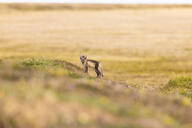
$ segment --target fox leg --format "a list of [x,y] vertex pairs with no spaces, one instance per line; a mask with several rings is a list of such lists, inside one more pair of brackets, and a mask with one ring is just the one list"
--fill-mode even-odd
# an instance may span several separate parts
[[103,72],[102,66],[103,65],[99,64],[100,73],[101,77],[104,77]]
[[87,73],[88,73],[88,66],[85,66],[84,68],[84,72]]
[[96,64],[95,67],[95,71],[97,75],[97,77],[101,77],[102,75],[100,71],[99,70],[99,64]]

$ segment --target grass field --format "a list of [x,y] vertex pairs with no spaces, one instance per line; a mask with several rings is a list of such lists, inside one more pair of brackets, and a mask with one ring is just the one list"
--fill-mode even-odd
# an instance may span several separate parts
[[[124,6],[116,5],[111,6],[97,5],[41,5],[9,4],[1,4],[0,7],[0,119],[0,127],[5,128],[59,128],[57,127],[84,128],[192,128],[192,107],[191,103],[192,95],[192,17],[192,7],[184,5],[180,6],[167,6],[163,5],[155,6],[137,5],[133,6],[129,5]],[[79,58],[80,54],[86,54],[89,58],[100,60],[103,66],[105,78],[96,80],[94,71],[90,71],[89,75],[84,74],[82,70]]]

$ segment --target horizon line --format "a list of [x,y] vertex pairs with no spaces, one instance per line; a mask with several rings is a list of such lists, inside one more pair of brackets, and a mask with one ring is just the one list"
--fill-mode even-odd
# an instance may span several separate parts
[[161,4],[190,4],[188,5],[192,4],[192,0],[191,1],[187,0],[178,0],[174,2],[175,1],[169,1],[167,2],[166,0],[160,1],[152,1],[154,0],[146,1],[137,0],[135,1],[116,1],[112,0],[111,2],[109,1],[100,1],[102,0],[90,1],[91,0],[85,1],[81,0],[77,1],[69,0],[62,1],[42,0],[33,0],[29,1],[23,0],[0,0],[0,3],[43,3],[47,4],[45,3],[66,4],[158,4],[156,5]]

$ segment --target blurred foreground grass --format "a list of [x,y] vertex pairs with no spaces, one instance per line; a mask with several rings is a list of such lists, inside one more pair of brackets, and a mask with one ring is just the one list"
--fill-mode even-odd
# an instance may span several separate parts
[[1,84],[0,89],[0,109],[1,113],[0,118],[0,124],[2,128],[16,128],[14,127],[23,128],[27,127],[30,128],[65,127],[89,127],[124,128],[130,127],[132,128],[165,127],[181,127],[189,125],[190,126],[192,107],[190,103],[186,103],[186,98],[176,97],[171,97],[163,95],[157,89],[156,91],[144,89],[137,89],[131,86],[117,82],[109,80],[96,79],[82,74],[82,69],[77,66],[65,61],[40,59],[30,58],[32,59],[27,59],[13,63],[2,61],[0,67],[0,80]]

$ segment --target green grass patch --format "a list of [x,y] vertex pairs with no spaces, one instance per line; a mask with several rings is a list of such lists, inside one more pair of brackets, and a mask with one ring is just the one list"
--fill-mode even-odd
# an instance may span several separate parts
[[192,77],[187,77],[181,76],[183,77],[178,77],[170,80],[167,85],[167,87],[175,88],[175,87],[179,88],[183,88],[192,89]]
[[69,62],[60,60],[50,60],[42,59],[38,59],[30,58],[32,59],[27,59],[21,62],[18,67],[22,66],[21,65],[27,68],[32,69],[42,70],[47,72],[53,75],[60,76],[67,76],[73,78],[82,78],[83,76],[79,73],[81,69],[77,66]]
[[181,76],[183,77],[178,77],[173,79],[169,81],[167,86],[170,87],[178,87],[192,89],[192,77],[187,77]]
[[53,64],[50,60],[39,59],[35,59],[31,58],[32,59],[27,59],[21,62],[21,64],[27,67],[42,67],[54,65]]
[[190,76],[180,76],[182,77],[177,77],[173,79],[169,80],[169,82],[167,84],[163,89],[164,91],[169,93],[170,92],[174,93],[178,93],[182,95],[191,99],[192,99],[192,77]]

